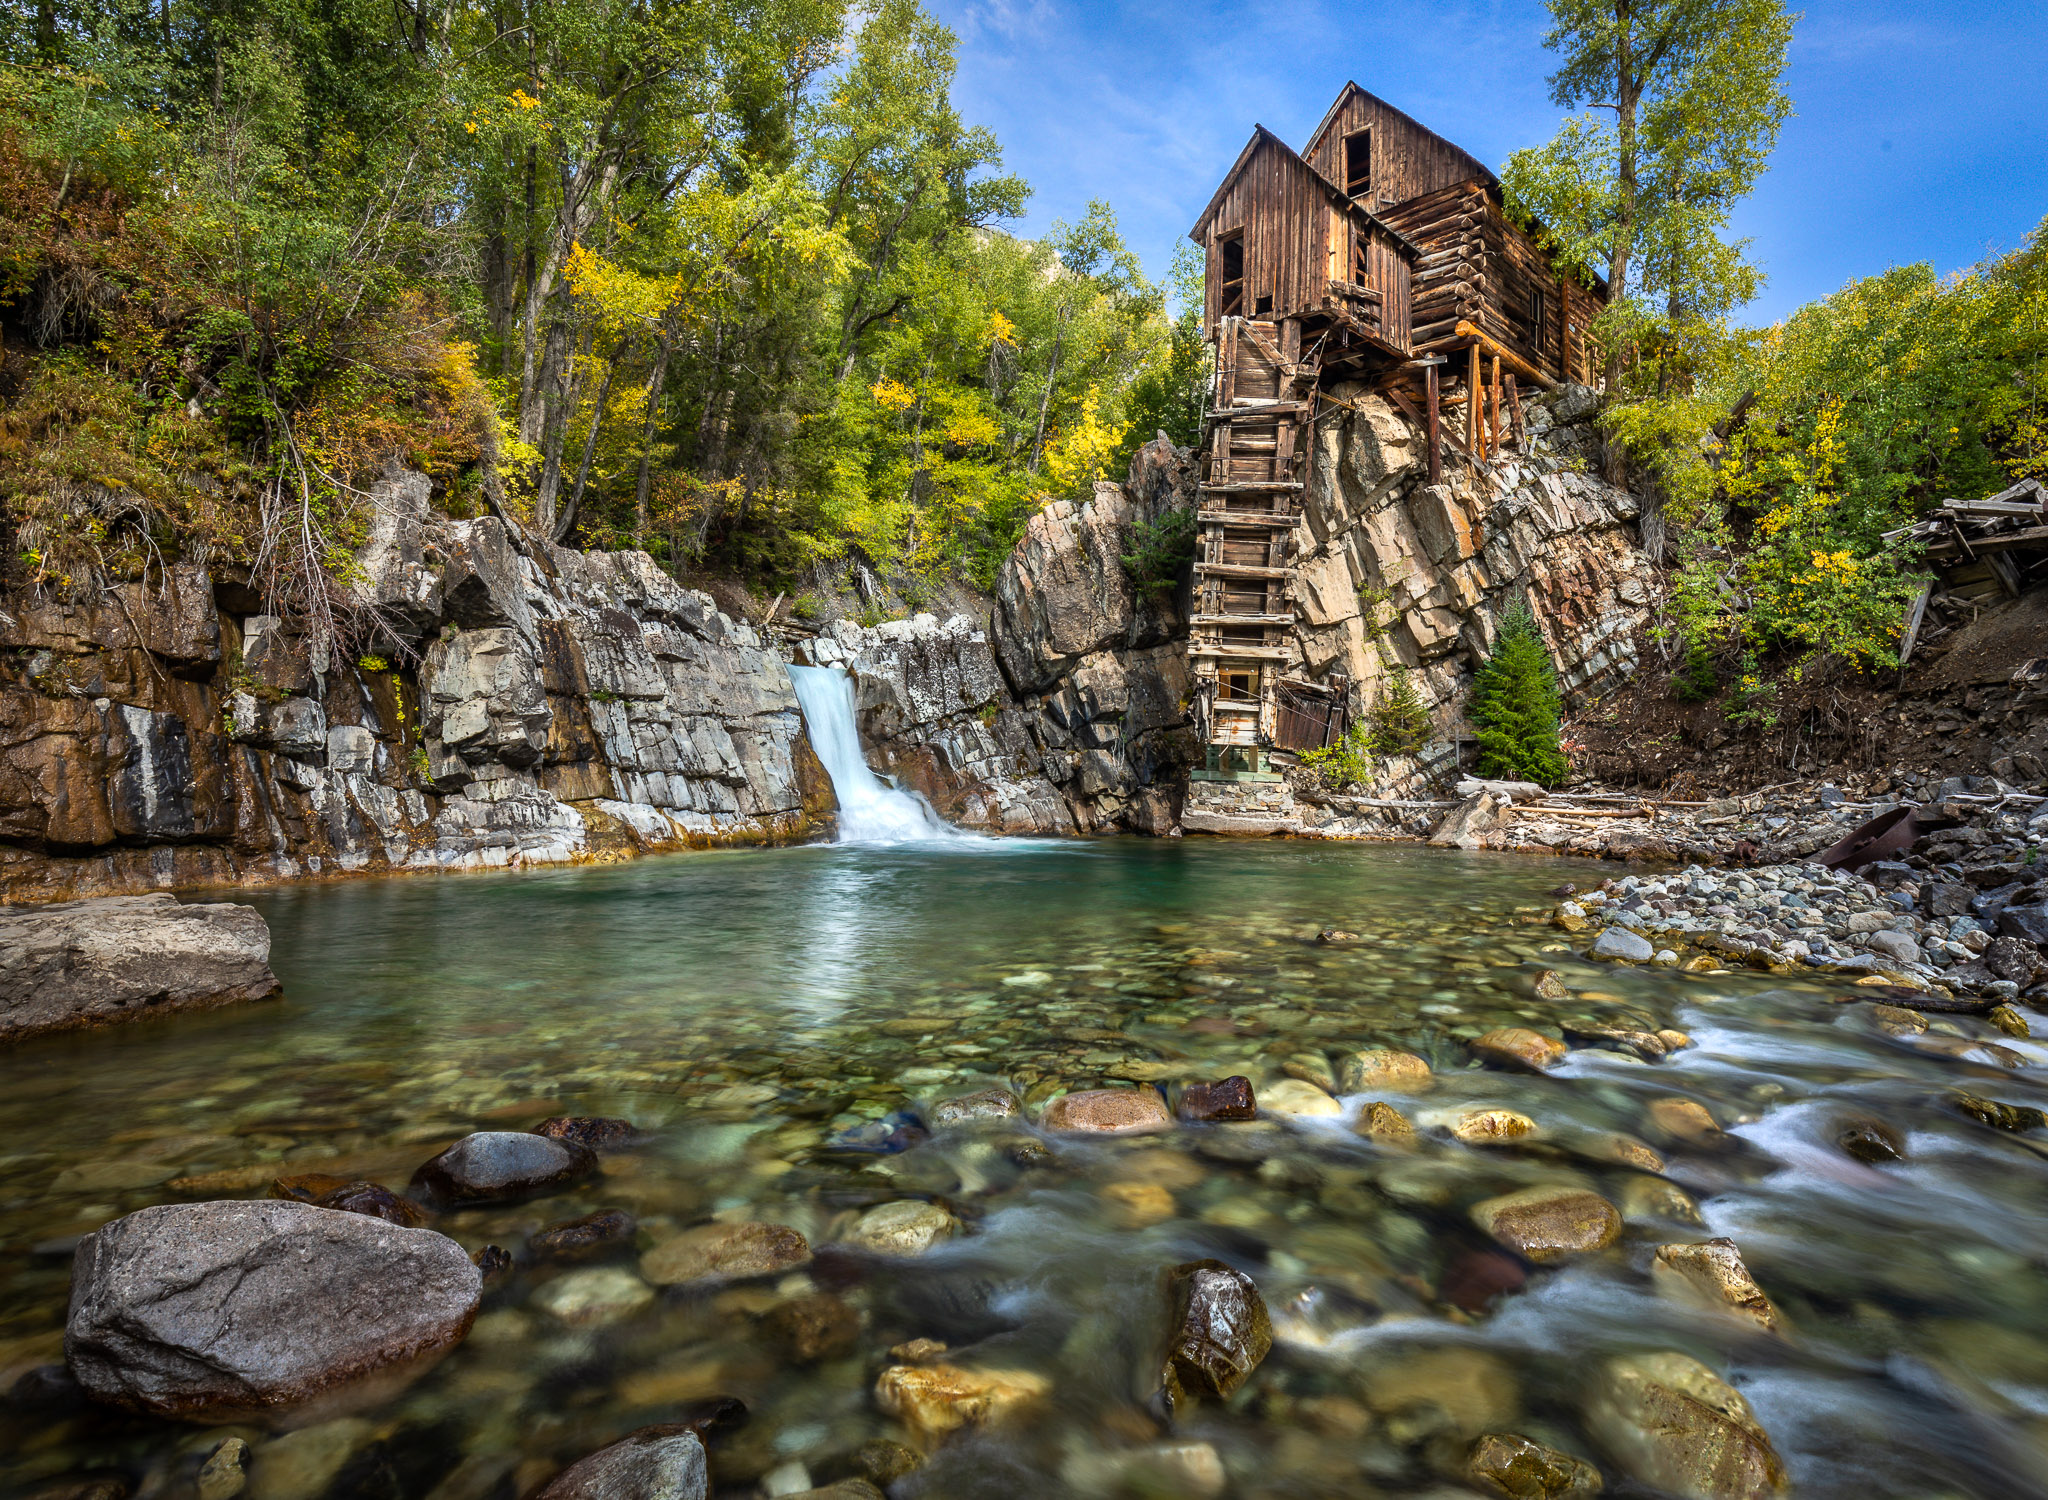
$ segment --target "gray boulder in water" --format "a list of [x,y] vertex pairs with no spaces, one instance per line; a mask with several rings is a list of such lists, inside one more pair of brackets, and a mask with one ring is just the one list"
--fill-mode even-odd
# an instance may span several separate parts
[[0,908],[0,1043],[47,1032],[100,1026],[172,1010],[209,1007],[274,996],[281,988],[269,965],[270,937],[265,921],[253,908],[236,904],[184,904],[168,893]]
[[596,1171],[596,1156],[589,1148],[569,1139],[556,1139],[523,1132],[477,1132],[463,1138],[416,1170],[411,1185],[443,1205],[517,1201],[578,1181]]
[[646,1427],[578,1461],[553,1479],[533,1500],[704,1500],[709,1486],[704,1448],[694,1429],[682,1423]]
[[296,1202],[259,1200],[162,1205],[125,1215],[85,1238],[76,1248],[65,1356],[82,1387],[101,1401],[161,1415],[219,1422],[291,1407],[366,1381],[379,1393],[425,1369],[465,1337],[479,1304],[481,1276],[459,1243],[438,1233]]

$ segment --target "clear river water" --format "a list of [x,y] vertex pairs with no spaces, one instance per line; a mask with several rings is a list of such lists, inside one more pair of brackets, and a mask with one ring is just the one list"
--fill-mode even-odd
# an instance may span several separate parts
[[[1730,1380],[1752,1404],[1804,1497],[2022,1497],[2048,1493],[2048,1165],[2035,1142],[1968,1122],[1943,1105],[1951,1086],[2048,1107],[2041,1084],[1888,1038],[1849,989],[1763,976],[1604,967],[1577,958],[1547,918],[1550,886],[1605,873],[1584,865],[1408,848],[1143,840],[963,841],[689,854],[603,867],[465,877],[367,880],[262,893],[283,1000],[23,1045],[0,1054],[0,1383],[48,1394],[29,1371],[58,1359],[74,1239],[120,1213],[185,1197],[262,1195],[272,1176],[313,1171],[404,1186],[414,1167],[471,1129],[521,1129],[561,1112],[629,1117],[646,1135],[588,1184],[536,1202],[442,1214],[437,1229],[515,1256],[462,1347],[385,1405],[281,1435],[249,1428],[251,1496],[515,1500],[565,1461],[714,1396],[743,1400],[751,1418],[712,1449],[719,1494],[781,1493],[834,1479],[863,1441],[904,1435],[877,1409],[873,1384],[893,1345],[931,1338],[962,1363],[1034,1372],[1049,1384],[1036,1407],[940,1446],[897,1496],[1178,1495],[1194,1482],[1149,1470],[1168,1266],[1215,1255],[1252,1275],[1273,1313],[1275,1348],[1237,1397],[1186,1414],[1175,1441],[1210,1444],[1232,1497],[1454,1494],[1457,1458],[1480,1431],[1518,1432],[1587,1457],[1633,1495],[1583,1421],[1588,1373],[1615,1353],[1682,1350]],[[1437,1071],[1427,1092],[1387,1098],[1422,1131],[1414,1150],[1388,1149],[1352,1131],[1361,1096],[1341,1116],[1092,1141],[909,1128],[931,1101],[1004,1081],[1035,1106],[1057,1089],[1245,1074],[1261,1087],[1371,1045],[1420,1052]],[[61,1396],[0,1402],[0,1495],[116,1473],[140,1496],[190,1497],[198,1464],[223,1434],[81,1406]],[[1623,1208],[1628,1230],[1610,1250],[1526,1272],[1505,1264],[1468,1217],[1478,1199],[1552,1181],[1590,1186]],[[713,1217],[790,1224],[822,1251],[810,1272],[698,1294],[639,1285],[635,1254]],[[1682,1029],[1694,1043],[1659,1065],[1585,1049],[1548,1077],[1476,1068],[1463,1044],[1487,1028],[1575,1020]],[[1647,1270],[1655,1245],[1727,1234],[1784,1317],[1781,1335],[1660,1292]],[[913,1259],[828,1250],[864,1209],[905,1198],[942,1203],[965,1233]],[[603,1281],[525,1256],[534,1230],[606,1207],[639,1219]],[[811,1363],[791,1352],[775,1307],[824,1289],[844,1300],[858,1329]],[[1478,1104],[1523,1111],[1541,1130],[1513,1147],[1461,1146],[1437,1127]],[[1876,1117],[1904,1142],[1905,1160],[1873,1167],[1836,1148],[1844,1119]],[[1659,1132],[1649,1106],[1675,1097],[1704,1105],[1728,1135],[1692,1143]],[[1654,1144],[1661,1174],[1614,1161],[1609,1131]],[[1546,968],[1573,994],[1534,998]]]

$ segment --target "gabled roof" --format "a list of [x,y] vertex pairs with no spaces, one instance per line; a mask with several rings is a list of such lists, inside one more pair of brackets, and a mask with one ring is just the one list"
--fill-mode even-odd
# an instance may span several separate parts
[[1195,225],[1189,232],[1189,238],[1199,245],[1206,244],[1203,235],[1234,183],[1262,148],[1269,147],[1278,151],[1291,166],[1306,174],[1339,207],[1388,234],[1411,257],[1419,255],[1419,247],[1411,240],[1349,197],[1281,139],[1262,125],[1255,125],[1253,134],[1221,182]]
[[1311,157],[1326,133],[1331,129],[1344,106],[1355,96],[1363,98],[1412,125],[1415,129],[1438,140],[1470,164],[1470,179],[1483,179],[1492,187],[1499,188],[1498,179],[1485,164],[1465,150],[1396,107],[1363,89],[1354,81],[1347,82],[1309,139],[1303,154]]

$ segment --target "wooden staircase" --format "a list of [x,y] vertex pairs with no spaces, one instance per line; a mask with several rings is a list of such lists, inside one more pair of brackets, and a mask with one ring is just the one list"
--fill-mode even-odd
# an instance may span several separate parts
[[1189,656],[1196,689],[1197,724],[1208,746],[1207,775],[1236,777],[1270,772],[1263,748],[1273,743],[1277,714],[1277,687],[1294,618],[1290,534],[1297,520],[1316,384],[1315,365],[1303,362],[1299,320],[1262,321],[1231,316],[1219,320],[1211,408],[1206,414],[1206,460],[1200,494]]

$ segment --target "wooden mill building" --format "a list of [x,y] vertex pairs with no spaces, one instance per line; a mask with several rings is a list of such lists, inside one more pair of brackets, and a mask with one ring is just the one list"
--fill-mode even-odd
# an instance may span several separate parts
[[1297,519],[1311,429],[1324,386],[1338,380],[1371,382],[1429,432],[1430,482],[1438,481],[1444,448],[1482,464],[1518,427],[1517,381],[1546,386],[1593,377],[1586,329],[1605,301],[1605,287],[1563,274],[1506,212],[1498,179],[1473,156],[1352,83],[1346,85],[1300,154],[1259,125],[1189,234],[1206,255],[1204,331],[1215,351],[1215,378],[1207,414],[1190,651],[1210,777],[1270,775],[1263,750],[1320,748],[1342,731],[1341,693],[1282,677],[1293,616],[1289,539]]

